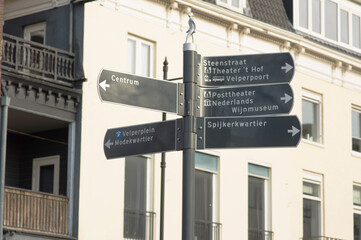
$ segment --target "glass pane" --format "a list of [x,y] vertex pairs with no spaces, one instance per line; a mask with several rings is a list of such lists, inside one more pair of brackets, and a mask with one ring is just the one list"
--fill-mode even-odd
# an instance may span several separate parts
[[348,44],[349,42],[349,25],[348,12],[347,12],[343,10],[340,11],[341,29],[341,41],[344,43]]
[[34,31],[30,33],[30,40],[41,44],[44,44],[44,40],[45,32],[44,30],[37,30],[39,31]]
[[354,213],[354,240],[361,240],[361,215]]
[[195,167],[198,169],[200,169],[212,172],[218,172],[218,158],[215,156],[210,155],[201,153],[200,152],[196,152],[195,155]]
[[264,232],[265,228],[265,180],[260,178],[249,176],[248,195],[248,212],[249,236],[249,240],[257,238],[251,236],[258,236],[260,231]]
[[232,0],[232,6],[235,7],[239,8],[240,7],[239,4],[239,0]]
[[361,123],[360,118],[361,120],[361,114],[357,111],[352,110],[352,150],[355,151],[361,152]]
[[127,72],[133,74],[137,73],[136,72],[136,61],[135,63],[136,57],[136,44],[135,40],[128,39],[127,44]]
[[361,206],[361,187],[359,186],[354,186],[353,189],[353,203],[356,205]]
[[321,5],[320,0],[313,0],[312,3],[312,29],[314,32],[321,33]]
[[361,48],[360,37],[360,17],[355,15],[352,15],[352,30],[353,38],[352,36],[353,42],[353,46],[359,48]]
[[325,0],[325,35],[326,37],[336,41],[338,40],[338,19],[337,8],[337,4],[329,0]]
[[141,73],[139,73],[143,76],[150,77],[150,61],[151,61],[150,57],[151,53],[151,49],[150,46],[143,43],[141,45]]
[[320,142],[320,135],[319,124],[320,120],[319,111],[319,104],[310,101],[304,100],[302,100],[302,137],[309,140],[317,142]]
[[54,188],[53,190],[54,184],[54,165],[48,165],[44,166],[40,166],[40,172],[39,187],[39,191],[42,192],[50,193],[54,193]]
[[127,157],[125,160],[125,191],[124,196],[125,200],[124,201],[125,208],[129,209],[146,211],[146,202],[147,170],[147,159],[143,157],[134,156],[132,157]]
[[196,239],[202,240],[206,240],[211,239],[212,235],[213,203],[213,174],[207,172],[196,170],[195,173],[195,235]]
[[360,113],[356,111],[352,111],[352,136],[357,138],[361,138],[361,130],[360,125],[361,127],[360,123],[361,125],[360,118],[361,120],[361,115]]
[[312,237],[321,236],[321,227],[320,223],[321,215],[320,202],[312,200],[307,199],[303,199],[303,237],[306,238]]
[[301,27],[308,28],[308,0],[299,0],[299,24]]
[[269,178],[269,168],[257,165],[252,164],[248,164],[248,172],[251,174],[261,176],[267,178]]
[[146,233],[146,228],[147,214],[146,210],[147,192],[147,158],[135,156],[125,158],[125,173],[124,208],[124,237],[131,239],[145,239]]
[[318,184],[307,182],[303,182],[303,194],[317,197],[320,197],[320,185]]

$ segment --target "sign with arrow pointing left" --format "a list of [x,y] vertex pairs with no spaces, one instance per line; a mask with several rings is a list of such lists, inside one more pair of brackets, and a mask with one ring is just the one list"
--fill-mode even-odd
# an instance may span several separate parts
[[99,75],[98,80],[98,92],[101,100],[103,101],[123,104],[135,106],[173,113],[178,113],[178,84],[171,82],[128,74],[106,70],[102,70]]
[[202,76],[200,85],[205,86],[219,86],[242,85],[269,84],[270,83],[288,83],[292,80],[294,73],[294,62],[290,53],[286,52],[282,53],[259,54],[249,55],[221,56],[211,56],[202,58],[202,64],[201,69]]
[[293,104],[293,92],[289,84],[275,84],[273,85],[263,85],[247,87],[212,88],[201,88],[201,116],[211,117],[226,116],[247,116],[270,115],[288,113],[291,111]]
[[239,117],[217,118],[197,118],[197,149],[216,148],[248,148],[271,147],[294,147],[298,145],[301,137],[301,127],[299,119],[295,116],[272,116],[268,117]]
[[109,159],[117,158],[134,155],[180,150],[182,147],[182,118],[173,120],[137,125],[108,129],[105,135],[103,147],[106,158]]

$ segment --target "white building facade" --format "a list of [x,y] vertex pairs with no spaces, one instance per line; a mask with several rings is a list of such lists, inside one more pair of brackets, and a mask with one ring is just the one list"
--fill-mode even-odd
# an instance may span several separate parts
[[[104,69],[159,79],[163,78],[163,61],[167,56],[168,66],[168,78],[180,82],[183,74],[183,45],[188,27],[188,13],[192,11],[197,29],[194,35],[198,53],[204,56],[219,56],[289,52],[294,59],[295,73],[291,83],[294,95],[294,105],[290,114],[299,116],[302,126],[302,136],[298,147],[241,149],[217,149],[197,151],[195,158],[195,187],[196,191],[195,208],[195,239],[323,239],[361,240],[361,59],[360,28],[361,6],[359,1],[325,0],[264,1],[228,0],[203,1],[197,0],[100,0],[86,3],[84,7],[84,71],[87,81],[83,83],[81,152],[78,239],[160,239],[160,213],[161,157],[160,153],[107,160],[104,154],[104,135],[108,129],[161,121],[163,113],[133,106],[102,102],[99,97],[98,75]],[[182,151],[166,152],[164,239],[182,239]],[[175,114],[167,114],[168,119],[181,118]]]

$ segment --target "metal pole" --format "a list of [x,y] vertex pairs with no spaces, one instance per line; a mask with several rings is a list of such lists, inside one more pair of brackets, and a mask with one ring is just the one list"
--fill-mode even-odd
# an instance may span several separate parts
[[4,198],[5,178],[6,156],[6,152],[7,130],[8,108],[10,104],[10,98],[5,96],[4,95],[1,99],[1,131],[0,150],[1,148],[0,167],[0,240],[3,239],[3,227],[4,217],[3,219],[4,213]]
[[195,128],[196,108],[196,89],[197,85],[196,70],[197,58],[196,45],[193,43],[185,43],[183,46],[184,53],[183,64],[184,64],[183,73],[184,78],[183,80],[185,91],[185,116],[183,117],[184,125],[184,139],[183,162],[183,193],[182,234],[182,240],[194,240],[195,212],[195,153],[196,133]]
[[[164,240],[164,208],[165,188],[165,175],[166,161],[166,157],[165,152],[162,152],[161,155],[161,165],[160,163],[161,171],[161,187],[160,206],[160,240]],[[166,80],[167,80],[168,70],[168,64],[167,57],[166,57],[163,63],[163,79]],[[166,121],[166,113],[163,112],[162,115],[162,121]]]

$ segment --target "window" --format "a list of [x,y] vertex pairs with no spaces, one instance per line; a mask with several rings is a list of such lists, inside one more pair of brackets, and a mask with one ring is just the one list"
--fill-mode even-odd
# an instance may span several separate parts
[[294,24],[295,28],[304,32],[311,34],[329,41],[330,40],[339,43],[344,47],[360,49],[361,48],[360,41],[360,16],[359,5],[356,4],[350,1],[336,0],[295,0],[297,4],[294,5],[294,14],[295,12]]
[[355,15],[352,15],[352,27],[353,37],[352,35],[353,42],[353,46],[357,48],[361,48],[360,37],[360,17]]
[[325,36],[330,39],[337,41],[338,39],[338,21],[337,8],[337,4],[332,1],[329,0],[325,0]]
[[307,91],[303,91],[302,108],[302,136],[304,139],[312,141],[318,143],[322,143],[321,126],[321,107],[322,99],[321,95]]
[[34,24],[25,26],[24,29],[24,39],[27,40],[36,42],[41,44],[45,44],[45,36],[46,24],[45,22],[41,22],[41,23]]
[[151,157],[141,156],[133,156],[125,158],[125,172],[124,207],[124,238],[137,239],[147,239],[153,231],[154,225],[154,213],[152,212],[153,188],[153,161]]
[[352,111],[352,150],[354,151],[361,152],[361,112],[359,109],[355,108],[353,108]]
[[154,43],[138,38],[132,36],[128,36],[127,45],[127,72],[129,73],[138,75],[146,77],[153,77],[154,59]]
[[341,29],[341,42],[348,44],[349,42],[349,15],[347,11],[341,10],[340,13],[340,17],[341,23],[340,25]]
[[220,5],[233,10],[241,12],[241,13],[245,14],[247,13],[247,9],[246,2],[245,0],[216,0],[216,4]]
[[270,223],[271,219],[270,208],[270,171],[268,167],[261,166],[249,163],[248,166],[248,174],[249,172],[248,181],[248,225],[249,231],[248,238],[249,240],[268,239],[272,238],[272,233],[270,230],[271,225]]
[[322,236],[322,176],[320,175],[307,172],[304,172],[303,185],[303,238],[312,238]]
[[218,214],[219,210],[219,183],[218,157],[216,156],[198,152],[196,152],[195,157],[195,227],[195,235],[197,240],[218,239],[220,232],[220,226],[217,222],[219,218]]
[[48,193],[55,194],[59,195],[59,182],[60,162],[60,158],[57,154],[57,156],[53,156],[38,158],[33,159],[33,169],[32,186],[32,190],[35,191]]
[[353,196],[354,214],[354,240],[361,240],[361,185],[354,185],[353,188]]

